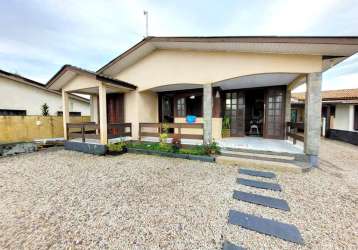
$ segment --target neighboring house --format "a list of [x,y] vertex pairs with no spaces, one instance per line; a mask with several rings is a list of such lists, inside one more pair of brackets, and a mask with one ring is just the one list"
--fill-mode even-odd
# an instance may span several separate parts
[[[41,107],[45,102],[49,107],[49,111],[50,115],[62,115],[62,103],[61,92],[48,89],[43,84],[24,77],[1,70],[0,71],[0,116],[4,116],[15,115],[19,116],[32,115],[42,115],[42,111]],[[89,100],[76,95],[70,94],[69,109],[70,115],[79,116],[85,116],[90,115],[90,109]]]
[[[358,145],[358,89],[344,89],[340,90],[322,91],[322,115],[322,135],[328,138],[335,139]],[[303,128],[305,108],[305,93],[293,93],[292,95],[293,99],[291,107],[291,121],[298,124],[298,127]]]
[[[221,140],[222,122],[224,116],[230,118],[230,135],[232,140],[255,133],[265,139],[286,139],[286,122],[290,122],[291,111],[290,94],[292,89],[303,83],[307,83],[308,99],[306,99],[307,127],[304,137],[304,150],[312,165],[318,165],[318,159],[321,119],[321,106],[320,97],[322,73],[358,51],[358,37],[148,37],[137,44],[105,65],[96,72],[92,72],[69,65],[64,65],[48,83],[46,87],[55,91],[61,91],[65,105],[64,124],[68,128],[68,94],[73,92],[91,95],[91,119],[98,125],[100,144],[107,144],[110,137],[108,131],[113,123],[131,123],[133,139],[137,139],[141,136],[140,123],[156,123],[160,122],[185,123],[187,115],[197,115],[197,123],[203,123],[204,143],[210,143],[212,139]],[[188,129],[184,133],[188,133],[191,127],[187,124]],[[68,138],[67,129],[64,136]]]

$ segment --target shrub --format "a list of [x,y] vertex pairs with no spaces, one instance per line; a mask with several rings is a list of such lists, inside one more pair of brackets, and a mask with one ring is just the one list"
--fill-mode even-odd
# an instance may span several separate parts
[[110,144],[108,145],[108,149],[109,151],[118,152],[122,152],[124,151],[126,147],[126,143],[124,142],[117,142],[119,143]]
[[204,146],[204,151],[205,149],[206,154],[210,155],[215,154],[219,154],[220,152],[220,148],[216,142],[214,140],[213,142]]
[[47,103],[44,103],[41,107],[41,111],[43,116],[48,116],[49,114],[49,105],[48,107]]
[[181,147],[181,140],[176,134],[173,138],[172,143],[172,147],[174,151],[178,151]]

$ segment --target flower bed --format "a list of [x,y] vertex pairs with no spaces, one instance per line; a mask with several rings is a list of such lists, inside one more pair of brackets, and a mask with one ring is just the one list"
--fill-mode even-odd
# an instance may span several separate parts
[[151,143],[127,143],[128,152],[134,153],[138,153],[152,155],[156,155],[175,158],[187,159],[192,160],[196,160],[208,162],[214,162],[216,157],[209,155],[207,147],[203,146],[197,146],[185,148],[176,148],[169,144]]

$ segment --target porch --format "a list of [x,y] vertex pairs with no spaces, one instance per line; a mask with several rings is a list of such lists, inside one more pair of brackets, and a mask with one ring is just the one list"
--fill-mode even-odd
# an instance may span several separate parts
[[276,153],[297,154],[304,154],[303,147],[303,143],[298,143],[294,144],[291,140],[267,139],[260,137],[253,137],[247,136],[245,137],[234,137],[224,138],[217,140],[218,145],[223,149],[234,150],[240,150],[258,152],[271,152]]

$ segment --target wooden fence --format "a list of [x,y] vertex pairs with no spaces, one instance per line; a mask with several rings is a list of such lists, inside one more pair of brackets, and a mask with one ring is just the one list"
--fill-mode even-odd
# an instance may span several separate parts
[[304,124],[302,123],[297,123],[287,122],[287,130],[286,134],[287,136],[292,138],[293,140],[293,144],[296,144],[296,140],[298,140],[304,142],[304,136],[303,136],[300,134],[298,134],[298,129],[302,129],[304,128]]
[[[68,138],[68,140],[76,138],[81,138],[82,142],[86,142],[86,139],[100,139],[100,128],[99,124],[97,124],[93,122],[87,122],[83,123],[68,123],[67,122],[66,127]],[[132,136],[132,127],[131,123],[110,123],[107,125],[108,133],[108,139],[115,138],[119,137]]]
[[[26,141],[32,141],[36,139],[55,138],[60,138],[64,136],[63,121],[62,116],[0,116],[0,143],[4,143]],[[70,122],[81,123],[91,121],[89,116],[76,117],[70,117]]]
[[[162,123],[140,123],[139,126],[139,140],[141,140],[143,136],[144,137],[159,137],[160,133],[163,133],[163,129],[164,125],[169,130],[168,134],[168,138],[189,139],[196,139],[203,140],[203,124],[201,123],[187,124],[189,123],[165,123],[165,125]],[[145,131],[147,128],[154,130],[149,132]],[[195,132],[191,132],[194,131],[195,129]]]

